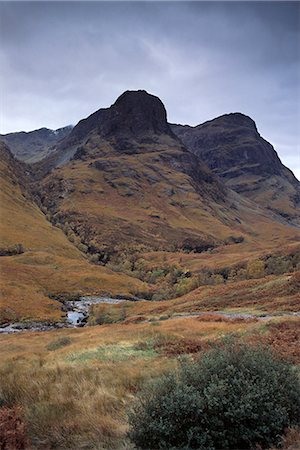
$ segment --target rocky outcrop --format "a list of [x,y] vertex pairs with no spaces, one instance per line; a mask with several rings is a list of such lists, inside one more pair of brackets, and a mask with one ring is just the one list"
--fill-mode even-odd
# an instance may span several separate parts
[[256,202],[265,208],[271,209],[278,215],[295,223],[300,223],[300,184],[291,171],[283,165],[272,145],[260,136],[255,123],[251,118],[240,113],[231,113],[217,118],[195,127],[176,125],[171,125],[172,130],[181,140],[188,149],[202,159],[210,168],[216,174],[232,189]]

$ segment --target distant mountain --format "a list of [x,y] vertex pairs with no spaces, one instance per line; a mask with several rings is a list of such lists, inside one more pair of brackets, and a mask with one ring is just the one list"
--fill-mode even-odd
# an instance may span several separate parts
[[42,181],[40,192],[43,203],[59,221],[73,224],[73,228],[93,252],[98,247],[100,254],[113,253],[125,248],[142,246],[149,249],[170,248],[182,248],[186,245],[202,247],[214,246],[214,241],[219,241],[203,225],[203,219],[219,222],[223,229],[223,212],[218,219],[218,211],[227,199],[226,190],[201,161],[198,157],[189,152],[174,134],[168,124],[164,106],[158,98],[143,91],[126,91],[110,108],[101,109],[77,124],[69,135],[57,145],[57,151],[40,163],[45,175],[47,169],[60,166]]
[[95,149],[102,142],[109,142],[113,145],[115,150],[128,154],[138,152],[144,152],[146,148],[140,148],[140,144],[148,144],[153,143],[158,144],[160,139],[177,139],[168,124],[166,118],[166,111],[161,100],[143,90],[124,92],[110,108],[102,108],[79,122],[67,136],[57,144],[55,150],[42,163],[43,172],[47,172],[55,167],[63,165],[72,158],[78,158],[84,150],[82,146],[88,145],[90,149],[93,145]]
[[272,145],[260,136],[255,123],[251,118],[240,113],[227,114],[194,127],[178,125],[171,125],[172,130],[181,140],[188,149],[202,159],[216,175],[218,175],[227,186],[262,206],[272,211],[291,222],[300,224],[300,184],[291,171],[282,164]]
[[[35,166],[35,172],[40,175],[41,181],[38,190],[42,203],[55,222],[80,238],[90,253],[96,253],[104,262],[117,255],[138,251],[192,251],[201,252],[228,242],[240,242],[244,237],[250,240],[257,234],[256,226],[262,223],[272,229],[273,219],[269,213],[227,188],[196,155],[187,149],[168,124],[166,111],[160,99],[143,91],[125,91],[110,108],[99,110],[77,124],[69,135],[56,146],[56,151]],[[277,232],[281,229],[280,221],[276,224]]]
[[47,128],[43,128],[29,132],[18,132],[0,135],[0,139],[7,144],[14,155],[20,160],[31,163],[41,160],[51,153],[52,148],[56,144],[70,133],[73,127],[71,126],[65,126],[67,127],[60,128],[56,130],[52,130]]

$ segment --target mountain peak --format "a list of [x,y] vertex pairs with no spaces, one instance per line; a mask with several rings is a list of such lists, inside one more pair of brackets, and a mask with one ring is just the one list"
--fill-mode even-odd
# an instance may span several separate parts
[[121,103],[130,101],[135,102],[139,102],[143,100],[144,99],[151,99],[149,98],[155,99],[160,101],[158,98],[151,94],[150,94],[145,90],[126,90],[118,97],[114,104],[119,104]]
[[138,135],[144,133],[164,134],[165,133],[170,134],[170,129],[167,120],[166,110],[163,104],[159,98],[153,95],[148,93],[144,90],[138,90],[136,91],[125,91],[107,111],[108,111],[107,117],[100,126],[100,130],[106,135],[115,134],[128,134]]
[[243,127],[251,129],[257,133],[257,128],[254,120],[250,117],[242,113],[238,112],[231,113],[225,114],[214,119],[197,126],[199,127],[203,127],[211,125],[216,126],[228,128],[229,127],[233,128],[238,127]]

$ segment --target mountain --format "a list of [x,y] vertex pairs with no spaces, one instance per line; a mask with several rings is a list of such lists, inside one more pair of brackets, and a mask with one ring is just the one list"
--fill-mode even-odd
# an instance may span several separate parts
[[86,255],[71,243],[61,229],[52,225],[45,214],[39,207],[31,189],[31,178],[30,167],[16,160],[6,145],[0,141],[0,169],[1,189],[0,198],[1,210],[0,233],[1,293],[0,306],[0,323],[10,320],[14,321],[30,319],[35,320],[62,320],[61,304],[51,298],[55,295],[60,294],[70,295],[91,292],[101,292],[128,293],[132,290],[143,289],[143,284],[137,280],[122,274],[117,274],[104,267],[91,264]]
[[209,167],[229,188],[289,221],[293,224],[300,225],[300,184],[291,171],[282,164],[272,145],[260,136],[255,123],[251,118],[240,113],[227,114],[194,127],[178,125],[171,125],[171,129],[180,139],[189,150],[201,158]]
[[67,127],[60,128],[56,130],[52,130],[47,128],[43,128],[29,132],[18,132],[0,135],[0,139],[8,145],[12,153],[20,160],[30,163],[42,160],[45,157],[50,153],[54,145],[69,134],[72,129],[72,126],[65,126]]
[[[266,208],[264,202],[252,201],[250,191],[239,189],[229,181],[237,179],[222,176],[221,168],[233,146],[226,146],[219,136],[220,126],[215,126],[216,133],[210,130],[208,142],[215,142],[215,150],[220,152],[221,167],[209,168],[199,157],[187,138],[192,132],[190,127],[168,125],[165,107],[158,98],[143,91],[125,91],[110,108],[100,109],[79,123],[51,148],[51,153],[40,161],[30,164],[19,161],[13,155],[5,143],[0,143],[1,196],[0,253],[2,272],[1,283],[3,299],[0,306],[0,321],[32,319],[61,320],[62,314],[59,303],[53,300],[53,296],[98,293],[127,294],[146,292],[152,294],[158,288],[165,299],[177,292],[179,279],[186,284],[190,275],[195,283],[198,273],[228,273],[228,267],[240,274],[244,269],[247,260],[260,257],[284,246],[295,246],[300,236],[299,229],[287,225],[287,219]],[[272,165],[272,179],[284,180],[292,186],[297,186],[292,175],[275,157],[271,145],[260,138],[251,119],[234,115],[238,122],[232,134],[232,142],[244,142],[238,159],[231,155],[232,172],[237,164],[253,185],[253,170],[260,171],[256,178],[266,188]],[[257,149],[255,158],[270,158],[267,163],[243,163],[242,159],[258,141],[261,146]],[[270,186],[264,195],[275,195]],[[145,284],[142,280],[152,282],[156,285]],[[245,179],[240,174],[240,184]],[[283,201],[287,198],[284,190]]]
[[109,142],[114,148],[117,151],[128,154],[143,152],[145,151],[145,145],[154,144],[163,144],[167,141],[167,145],[172,140],[177,140],[166,120],[166,110],[160,99],[142,90],[137,91],[125,91],[110,108],[104,108],[100,109],[85,119],[81,120],[65,138],[57,144],[55,149],[49,157],[45,159],[41,165],[37,166],[45,173],[51,169],[64,164],[73,158],[79,158],[83,156],[83,152],[87,152],[87,145],[91,151],[92,146],[96,147]]
[[168,124],[166,110],[158,98],[143,91],[125,91],[110,108],[99,110],[77,124],[69,135],[58,144],[55,151],[35,167],[35,171],[41,178],[38,189],[41,201],[53,221],[80,238],[89,251],[104,263],[135,252],[168,251],[202,252],[230,242],[252,241],[255,235],[265,243],[270,241],[269,230],[273,230],[272,239],[279,235],[290,235],[281,221],[275,223],[269,212],[225,186],[202,161],[199,157],[187,149]]

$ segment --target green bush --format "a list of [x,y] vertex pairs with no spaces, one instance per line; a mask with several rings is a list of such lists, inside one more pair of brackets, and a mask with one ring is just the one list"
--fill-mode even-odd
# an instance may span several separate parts
[[292,366],[284,362],[279,361],[268,351],[262,349],[256,350],[230,342],[222,349],[214,349],[208,352],[198,361],[193,363],[188,360],[182,360],[179,369],[174,373],[168,374],[158,381],[144,388],[129,415],[130,429],[129,436],[136,446],[143,449],[188,449],[215,450],[252,449],[259,445],[263,448],[278,444],[285,428],[300,422],[300,381]]

